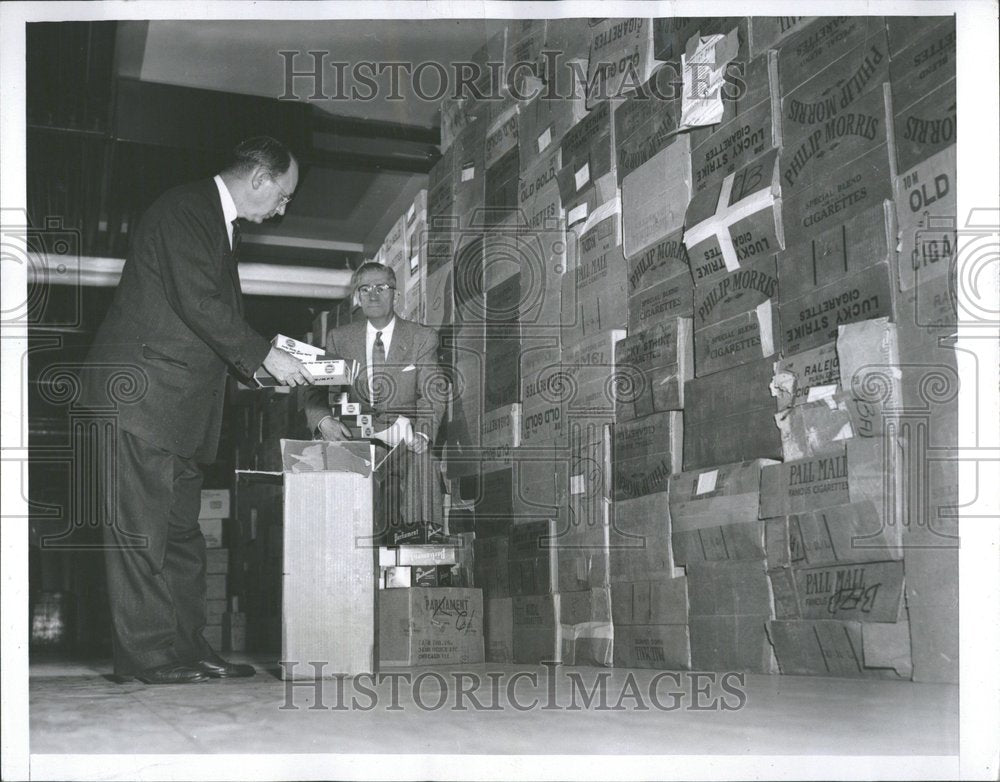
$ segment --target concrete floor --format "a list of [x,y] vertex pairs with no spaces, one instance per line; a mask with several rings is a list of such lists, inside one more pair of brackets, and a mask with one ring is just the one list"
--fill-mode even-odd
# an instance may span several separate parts
[[[322,682],[321,709],[316,709],[314,687],[294,687],[276,678],[275,664],[243,657],[258,665],[259,674],[251,679],[168,686],[114,683],[105,677],[109,663],[33,662],[30,683],[30,753],[371,753],[532,754],[829,755],[955,755],[958,751],[958,687],[886,681],[747,675],[744,683],[745,704],[737,693],[738,681],[660,677],[651,697],[650,685],[659,671],[561,667],[550,679],[548,669],[495,665],[407,670],[412,685],[397,677],[398,696],[393,700],[391,678],[372,688],[369,681],[353,687],[349,679],[339,697],[335,680]],[[603,677],[604,707],[599,688],[590,707],[584,708],[579,682],[590,691]],[[458,694],[464,685],[485,706],[499,704],[494,710],[475,711],[469,698]],[[353,694],[359,708],[330,708],[350,702]],[[443,694],[444,706],[434,709]]]

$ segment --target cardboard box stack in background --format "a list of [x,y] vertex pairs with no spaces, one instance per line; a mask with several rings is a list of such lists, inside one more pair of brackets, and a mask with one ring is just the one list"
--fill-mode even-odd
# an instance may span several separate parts
[[223,644],[223,617],[229,612],[228,595],[229,551],[228,545],[231,534],[231,492],[227,489],[202,490],[199,523],[206,545],[206,626],[203,632],[205,639],[215,650],[242,651],[238,648],[226,648]]
[[[953,285],[949,275],[955,247],[955,32],[952,18],[872,17],[745,17],[514,21],[489,39],[479,59],[541,65],[502,87],[497,101],[457,100],[442,107],[443,157],[431,174],[426,197],[427,240],[420,279],[424,318],[450,338],[452,368],[466,380],[450,407],[448,442],[455,507],[469,502],[477,533],[476,583],[486,591],[487,654],[497,661],[580,660],[606,647],[615,665],[694,667],[951,681],[957,677],[955,524],[939,506],[958,505],[955,469],[943,462],[924,469],[928,491],[903,492],[902,464],[927,461],[903,424],[926,429],[931,447],[952,448],[956,431]],[[695,54],[723,53],[720,94],[690,111],[682,63]],[[529,90],[568,75],[570,59],[582,63],[596,90],[551,100]],[[516,439],[486,444],[487,430],[516,403],[521,417]],[[586,621],[603,628],[582,653],[571,628]],[[927,395],[932,376],[945,378],[946,393]],[[546,49],[564,52],[558,63],[546,62]]]

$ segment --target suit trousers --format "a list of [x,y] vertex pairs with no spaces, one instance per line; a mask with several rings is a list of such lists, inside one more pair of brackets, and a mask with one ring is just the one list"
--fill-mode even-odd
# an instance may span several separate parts
[[206,545],[198,522],[203,475],[196,462],[155,446],[119,428],[116,439],[116,457],[104,485],[109,492],[106,505],[110,514],[104,527],[105,557],[111,611],[115,674],[130,675],[155,665],[200,660],[213,651],[202,635],[206,622]]

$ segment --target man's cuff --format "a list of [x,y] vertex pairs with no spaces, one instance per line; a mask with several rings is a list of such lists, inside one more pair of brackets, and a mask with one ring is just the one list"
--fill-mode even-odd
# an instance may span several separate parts
[[327,415],[320,419],[315,428],[315,434],[320,436],[321,432],[320,426],[323,422],[328,419],[334,420],[332,415]]

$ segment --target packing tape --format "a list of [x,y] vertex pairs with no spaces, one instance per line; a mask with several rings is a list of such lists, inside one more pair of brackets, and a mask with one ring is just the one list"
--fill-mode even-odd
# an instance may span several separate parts
[[731,173],[723,180],[715,214],[684,232],[684,244],[689,250],[712,236],[716,236],[727,270],[731,272],[740,268],[739,262],[729,229],[734,224],[758,212],[773,206],[775,199],[769,187],[754,193],[727,207],[731,195],[735,173]]

